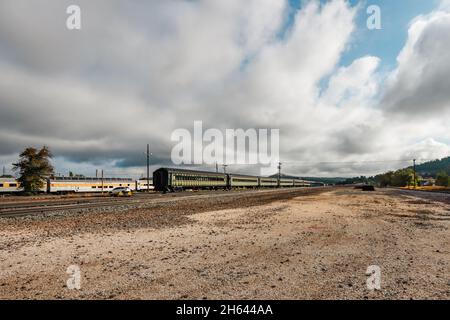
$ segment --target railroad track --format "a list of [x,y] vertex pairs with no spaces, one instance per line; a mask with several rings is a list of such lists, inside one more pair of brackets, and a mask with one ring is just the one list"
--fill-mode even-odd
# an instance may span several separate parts
[[71,211],[83,209],[109,208],[114,206],[129,205],[157,204],[174,202],[183,199],[199,199],[214,196],[224,197],[233,196],[240,194],[248,195],[291,191],[293,192],[301,190],[305,191],[310,190],[316,190],[316,188],[291,188],[287,189],[255,190],[220,191],[210,192],[212,191],[185,192],[166,194],[161,194],[157,193],[149,195],[129,198],[114,198],[90,199],[83,199],[58,201],[32,202],[14,204],[10,203],[6,204],[0,204],[0,218],[18,217],[50,213],[55,213],[63,211]]
[[68,210],[72,210],[88,208],[111,207],[117,205],[137,203],[161,197],[161,194],[154,193],[143,196],[138,196],[131,198],[114,198],[110,197],[96,198],[88,198],[66,199],[41,201],[39,200],[26,202],[10,203],[0,203],[0,217],[15,217],[35,214]]
[[[96,203],[109,202],[109,203],[126,201],[130,198],[122,198],[104,197],[100,198],[82,198],[66,199],[44,200],[36,200],[24,202],[25,201],[17,202],[0,203],[0,212],[2,209],[17,208],[25,208],[39,206],[43,207],[59,205],[66,205],[73,204],[73,205],[89,203]],[[159,195],[155,194],[146,196],[152,198]],[[141,199],[144,197],[133,197],[134,200],[136,198]]]

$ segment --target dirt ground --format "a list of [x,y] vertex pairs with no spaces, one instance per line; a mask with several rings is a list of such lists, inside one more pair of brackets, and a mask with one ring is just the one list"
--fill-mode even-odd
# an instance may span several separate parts
[[[271,196],[255,194],[192,200],[186,199],[167,204],[121,212],[70,214],[39,218],[0,219],[0,299],[7,299],[450,299],[450,196],[391,190],[380,190],[373,192],[339,188],[322,190],[310,193],[278,193]],[[366,269],[373,264],[381,268],[381,290],[368,291]],[[70,290],[65,283],[72,276],[65,272],[71,264],[79,267],[81,278],[81,289]]]

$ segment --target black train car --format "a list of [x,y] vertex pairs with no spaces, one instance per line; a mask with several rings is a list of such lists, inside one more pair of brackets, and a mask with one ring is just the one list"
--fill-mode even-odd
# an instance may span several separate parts
[[187,189],[223,189],[228,187],[228,179],[226,174],[220,173],[200,171],[166,168],[160,168],[153,173],[153,183],[156,191],[171,191]]

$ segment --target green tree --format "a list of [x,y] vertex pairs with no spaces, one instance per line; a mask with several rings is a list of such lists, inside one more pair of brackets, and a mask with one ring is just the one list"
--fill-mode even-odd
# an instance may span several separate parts
[[389,172],[382,174],[376,176],[375,179],[377,185],[381,187],[384,187],[393,186],[392,179],[394,172],[390,171]]
[[[406,169],[401,169],[394,172],[391,171],[384,174],[379,175],[375,177],[376,184],[381,187],[385,187],[390,186],[395,187],[399,187],[414,186],[414,171],[410,168]],[[419,183],[420,177],[416,174],[416,187]]]
[[18,171],[20,175],[18,179],[19,182],[26,193],[34,193],[40,191],[40,189],[44,187],[44,180],[54,173],[54,169],[50,162],[52,155],[48,147],[45,146],[40,150],[30,147],[25,149],[20,155],[18,162],[13,164],[14,171]]
[[443,172],[439,172],[436,177],[436,185],[439,186],[444,186],[448,187],[449,185],[450,179],[448,175],[445,171],[441,171]]

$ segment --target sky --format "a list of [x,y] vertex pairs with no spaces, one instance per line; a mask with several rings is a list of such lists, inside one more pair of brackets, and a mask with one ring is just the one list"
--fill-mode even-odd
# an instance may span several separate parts
[[[96,169],[104,169],[106,176],[139,176],[145,173],[145,147],[150,143],[152,170],[162,166],[171,166],[172,132],[180,127],[192,130],[194,121],[201,120],[205,128],[228,129],[271,128],[280,130],[280,159],[285,173],[302,176],[341,176],[370,175],[406,166],[414,158],[423,161],[450,156],[450,80],[450,0],[398,0],[332,1],[300,0],[199,0],[195,1],[55,0],[1,0],[0,5],[0,163],[9,172],[20,151],[29,146],[49,146],[53,152],[56,173],[66,174],[70,171],[92,176]],[[81,30],[68,30],[66,8],[74,3],[81,8]],[[381,30],[369,30],[366,26],[368,5],[378,5],[381,10]],[[229,170],[256,174],[257,166],[231,166]]]

